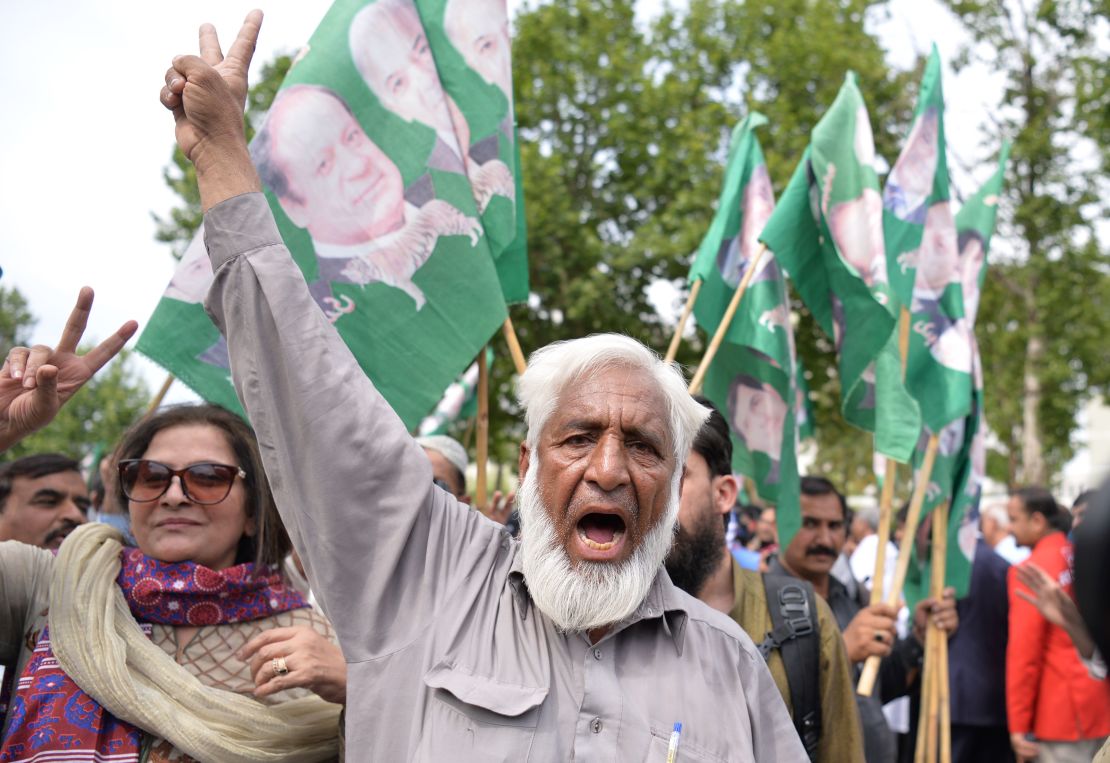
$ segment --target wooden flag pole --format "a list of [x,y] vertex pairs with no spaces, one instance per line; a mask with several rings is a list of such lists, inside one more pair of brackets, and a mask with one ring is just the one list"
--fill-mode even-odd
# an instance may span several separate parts
[[[930,763],[935,763],[940,746],[942,703],[946,697],[944,681],[945,673],[942,658],[947,656],[942,651],[942,646],[946,641],[946,635],[930,621],[927,627],[927,647],[925,656],[932,681],[932,688],[927,709],[927,722],[926,755]],[[930,596],[937,600],[943,595],[947,531],[946,524],[947,508],[946,504],[938,507],[933,512],[930,576]]]
[[672,339],[665,356],[665,362],[669,364],[674,361],[684,330],[686,324],[694,306],[704,280],[700,279],[695,280],[691,287],[690,292],[682,311]]
[[[928,441],[922,465],[912,497],[899,551],[896,570],[891,589],[886,596],[886,603],[893,607],[898,607],[916,533],[921,510],[931,475],[939,443],[938,435],[932,434]],[[867,659],[857,687],[857,692],[862,695],[871,696],[881,660],[878,656],[872,656]]]
[[882,601],[885,578],[887,546],[890,538],[893,513],[893,497],[895,484],[897,476],[897,463],[894,459],[886,457],[884,481],[881,494],[879,524],[877,531],[877,544],[875,567],[871,583],[870,603],[874,604]]
[[934,632],[930,627],[926,632],[925,654],[926,658],[922,673],[920,703],[917,733],[915,746],[914,763],[926,763],[929,711],[932,705],[932,697],[935,693],[937,688],[934,674],[935,662],[927,659],[932,649],[934,638]]
[[702,360],[688,389],[691,394],[697,394],[700,390],[709,367],[722,342],[747,288],[757,269],[758,264],[767,250],[766,244],[761,244],[760,248],[752,260],[737,288]]
[[175,379],[175,377],[172,373],[167,375],[166,379],[152,400],[147,410],[146,415],[148,416],[157,410],[162,403],[167,393]]
[[[950,695],[947,634],[939,628],[935,628],[935,646],[937,697],[936,701],[939,714],[939,755],[941,763],[951,763]],[[933,514],[933,546],[932,561],[933,581],[933,597],[938,600],[943,597],[946,577],[948,526],[950,504],[946,502],[935,508]]]
[[756,484],[751,477],[744,477],[744,483],[749,494],[749,498],[752,504],[760,508],[766,508],[759,495]]
[[517,374],[523,374],[526,369],[526,361],[510,317],[507,316],[502,327],[504,337],[509,349]]
[[477,392],[478,398],[476,458],[476,474],[475,503],[478,509],[483,513],[487,511],[487,473],[488,451],[489,417],[489,390],[488,367],[485,347],[483,346],[478,356],[479,379]]

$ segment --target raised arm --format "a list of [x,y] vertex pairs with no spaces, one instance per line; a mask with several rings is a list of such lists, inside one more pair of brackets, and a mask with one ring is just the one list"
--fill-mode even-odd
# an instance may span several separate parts
[[208,208],[205,217],[206,242],[216,275],[206,308],[227,339],[235,388],[257,433],[265,465],[282,517],[304,562],[316,596],[334,624],[348,661],[368,659],[407,644],[457,586],[482,577],[469,574],[477,566],[490,564],[502,549],[497,528],[432,486],[431,465],[388,404],[374,388],[310,294],[301,273],[284,246],[264,196],[260,192],[242,132],[242,88],[260,17],[252,12],[227,58],[220,58],[213,30],[201,28],[202,57],[177,57],[162,93],[162,102],[174,111],[179,142],[196,164],[201,196]]
[[94,297],[92,288],[83,287],[56,347],[43,345],[10,348],[0,372],[0,453],[8,449],[24,438],[47,425],[62,407],[93,375],[119,352],[137,329],[135,321],[128,321],[115,333],[85,355],[78,355],[77,349],[86,328]]

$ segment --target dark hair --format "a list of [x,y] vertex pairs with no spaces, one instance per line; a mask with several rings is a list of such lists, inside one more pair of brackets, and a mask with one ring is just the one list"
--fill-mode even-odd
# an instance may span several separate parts
[[843,519],[847,522],[849,511],[845,497],[838,491],[830,480],[822,476],[812,475],[802,476],[800,483],[801,494],[808,496],[816,496],[835,495],[842,510]]
[[[279,199],[287,198],[296,203],[303,203],[304,199],[298,192],[294,190],[287,174],[273,159],[273,138],[269,115],[252,140],[249,149],[252,160],[264,185],[272,191]],[[355,118],[352,109],[337,92],[324,86],[308,84],[298,84],[281,90],[271,104],[269,114],[273,114],[275,109],[285,99],[303,92],[316,92],[335,99],[351,117]]]
[[729,427],[724,417],[712,402],[703,396],[695,395],[693,399],[709,410],[710,414],[696,435],[692,447],[706,462],[711,476],[714,477],[732,474],[731,464],[733,448],[729,433]]
[[986,247],[984,236],[978,230],[972,229],[966,229],[958,233],[958,239],[957,243],[958,251],[962,252],[968,243],[973,240],[977,240],[982,248]]
[[14,479],[21,478],[36,479],[58,473],[71,471],[80,474],[80,466],[77,461],[61,454],[52,453],[30,455],[0,466],[0,511],[2,511],[12,490]]
[[1069,532],[1071,528],[1071,517],[1068,511],[1058,504],[1049,490],[1039,486],[1030,486],[1017,489],[1011,494],[1019,499],[1026,514],[1038,513],[1044,516],[1049,526],[1054,530],[1064,532]]
[[1090,489],[1080,493],[1074,501],[1072,505],[1073,510],[1081,506],[1090,502],[1098,493],[1098,490]]
[[[113,455],[113,465],[125,459],[142,458],[157,432],[179,426],[211,426],[221,430],[235,455],[238,466],[246,472],[245,485],[247,514],[255,521],[256,532],[253,537],[244,536],[240,540],[235,563],[253,562],[259,575],[265,566],[280,565],[293,547],[279,515],[263,467],[257,441],[252,430],[240,417],[221,407],[209,404],[196,404],[169,407],[143,419],[126,432]],[[114,472],[113,494],[123,507],[130,505]]]

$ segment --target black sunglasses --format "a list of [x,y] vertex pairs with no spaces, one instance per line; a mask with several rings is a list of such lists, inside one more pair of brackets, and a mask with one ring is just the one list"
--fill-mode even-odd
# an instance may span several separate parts
[[157,461],[142,459],[128,459],[120,462],[118,468],[122,491],[129,500],[141,503],[155,501],[167,492],[174,476],[178,476],[184,496],[195,504],[206,505],[219,503],[229,495],[236,477],[245,478],[247,473],[239,467],[216,463],[199,463],[177,470]]

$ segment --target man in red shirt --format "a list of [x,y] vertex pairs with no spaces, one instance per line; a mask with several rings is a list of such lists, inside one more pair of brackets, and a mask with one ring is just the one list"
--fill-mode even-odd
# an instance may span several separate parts
[[[1079,658],[1065,630],[1049,623],[1018,591],[1029,592],[1012,567],[1009,576],[1009,640],[1007,650],[1007,713],[1012,745],[1019,763],[1037,759],[1038,763],[1090,761],[1110,732],[1110,687],[1091,678]],[[1072,548],[1066,536],[1071,520],[1066,510],[1058,505],[1047,490],[1035,486],[1017,490],[1009,499],[1008,510],[1012,532],[1019,545],[1033,548],[1027,563],[1036,564],[1070,593],[1072,580],[1071,563]]]

